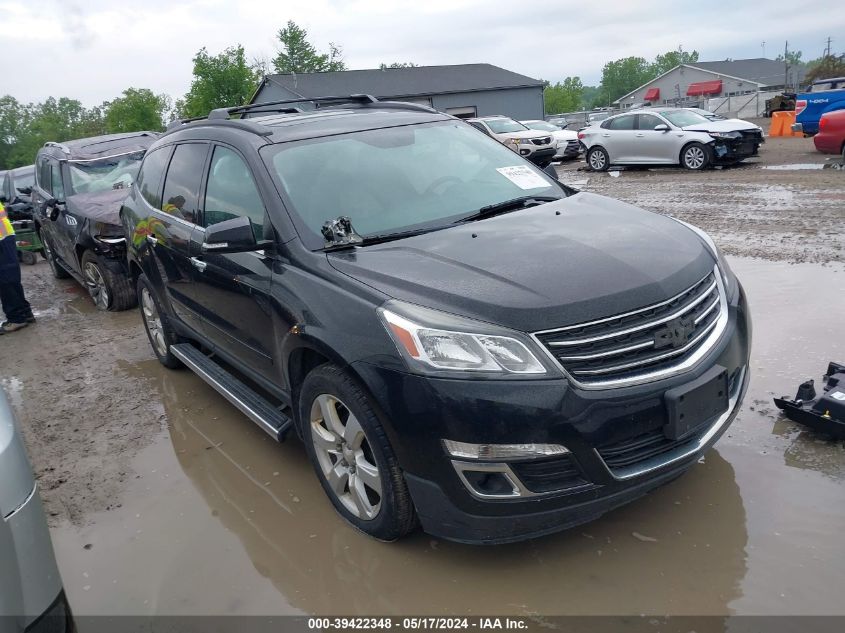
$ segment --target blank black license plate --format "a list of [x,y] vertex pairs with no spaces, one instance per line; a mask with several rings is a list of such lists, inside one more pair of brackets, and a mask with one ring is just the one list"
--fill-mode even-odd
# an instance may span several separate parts
[[728,409],[729,404],[727,371],[722,366],[715,366],[696,380],[666,392],[665,397],[667,412],[667,423],[664,427],[664,435],[673,440],[680,440],[707,424],[711,423]]

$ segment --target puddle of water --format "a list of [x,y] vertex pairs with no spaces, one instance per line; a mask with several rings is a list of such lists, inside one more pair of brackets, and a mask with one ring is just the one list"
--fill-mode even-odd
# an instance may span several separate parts
[[53,530],[56,551],[71,603],[77,614],[430,614],[650,614],[845,613],[840,588],[845,582],[845,547],[840,534],[845,521],[842,445],[815,439],[777,415],[771,397],[792,391],[802,379],[822,373],[828,360],[845,360],[845,344],[828,310],[809,310],[821,296],[841,297],[845,291],[845,268],[732,259],[731,264],[746,286],[755,326],[751,387],[742,412],[726,438],[684,477],[595,522],[558,535],[510,546],[470,547],[439,541],[420,533],[392,545],[374,541],[342,523],[327,500],[298,441],[277,445],[189,371],[166,371],[155,361],[119,364],[121,378],[142,381],[167,424],[167,430],[132,461],[137,477],[128,481],[117,509],[92,515],[86,528],[63,525]]
[[787,170],[815,170],[822,169],[826,166],[824,164],[806,163],[801,163],[797,164],[767,165],[760,167],[765,170],[780,170],[778,171]]

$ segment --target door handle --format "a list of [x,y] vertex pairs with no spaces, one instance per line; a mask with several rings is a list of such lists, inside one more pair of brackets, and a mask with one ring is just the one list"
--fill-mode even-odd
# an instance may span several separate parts
[[602,136],[605,137],[609,137],[612,136],[608,133],[603,133]]
[[638,133],[634,136],[639,137],[644,137],[644,133]]
[[155,247],[158,243],[158,242],[157,238],[153,235],[149,235],[145,237],[147,241],[152,247]]
[[196,257],[191,257],[190,260],[193,266],[201,272],[205,270],[207,266],[207,263]]

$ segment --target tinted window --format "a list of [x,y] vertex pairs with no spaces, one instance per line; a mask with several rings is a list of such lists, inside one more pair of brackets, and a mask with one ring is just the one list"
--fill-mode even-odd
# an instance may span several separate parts
[[61,174],[61,168],[58,162],[54,160],[49,160],[48,162],[50,166],[51,174],[51,188],[53,197],[60,201],[64,199],[64,189]]
[[216,145],[212,159],[206,190],[204,213],[204,225],[208,226],[243,215],[251,219],[255,229],[256,239],[261,239],[265,214],[265,210],[250,170],[241,157],[235,152],[225,147]]
[[665,124],[662,120],[655,116],[650,114],[639,114],[639,130],[653,130],[658,125]]
[[167,172],[162,199],[161,209],[167,213],[183,219],[189,222],[196,223],[198,215],[198,196],[199,186],[208,148],[207,144],[183,144],[176,147]]
[[154,151],[146,156],[142,165],[137,181],[138,191],[147,202],[152,206],[156,208],[161,208],[161,184],[162,176],[166,168],[171,148],[167,147]]
[[624,115],[611,120],[608,127],[614,130],[633,130],[636,119],[635,115]]

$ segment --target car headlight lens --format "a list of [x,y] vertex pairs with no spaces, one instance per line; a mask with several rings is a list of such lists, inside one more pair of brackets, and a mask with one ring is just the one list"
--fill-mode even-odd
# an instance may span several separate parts
[[378,309],[379,315],[401,354],[411,369],[423,373],[451,373],[455,372],[516,377],[544,376],[550,371],[531,349],[533,345],[528,337],[521,333],[508,331],[504,334],[501,329],[479,322],[413,305],[393,301]]
[[532,143],[533,142],[529,139],[518,139],[518,144],[521,145],[531,145]]
[[717,138],[721,138],[730,139],[739,138],[742,136],[740,132],[734,131],[729,132],[707,132],[712,137]]
[[736,279],[724,255],[712,239],[706,232],[699,228],[676,218],[672,218],[697,234],[702,241],[707,245],[717,262],[717,265],[721,273],[727,296],[732,298]]

